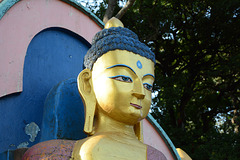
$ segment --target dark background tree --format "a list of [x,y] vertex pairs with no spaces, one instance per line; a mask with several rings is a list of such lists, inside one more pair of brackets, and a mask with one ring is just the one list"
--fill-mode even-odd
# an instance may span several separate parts
[[[240,103],[240,0],[197,0],[193,1],[187,0],[182,1],[174,0],[136,0],[132,7],[128,8],[128,10],[121,19],[125,26],[135,32],[139,36],[140,40],[148,45],[156,55],[157,62],[156,67],[156,78],[154,86],[154,98],[151,113],[157,120],[172,140],[175,146],[183,149],[195,160],[237,160],[240,156],[240,140],[239,127],[240,119],[239,115]],[[86,5],[102,19],[108,7],[111,7],[110,2],[105,0],[99,5]],[[124,0],[120,1],[114,0],[115,4],[109,17],[117,14],[123,8],[121,5]]]

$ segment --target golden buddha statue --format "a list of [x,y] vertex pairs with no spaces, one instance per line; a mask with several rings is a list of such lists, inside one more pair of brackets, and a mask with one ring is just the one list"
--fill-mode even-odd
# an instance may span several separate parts
[[[87,138],[77,141],[52,140],[38,144],[25,154],[24,159],[31,159],[34,154],[38,154],[38,150],[46,145],[54,147],[61,141],[61,147],[56,147],[59,151],[53,153],[55,159],[90,160],[166,160],[164,154],[154,148],[143,143],[141,122],[147,115],[149,111],[151,103],[151,93],[154,80],[154,74],[155,56],[145,44],[139,42],[137,35],[124,27],[120,20],[113,18],[107,22],[104,29],[95,35],[92,45],[85,57],[84,63],[86,67],[78,76],[78,88],[85,107],[85,120],[84,131],[89,135]],[[55,156],[62,153],[63,149],[67,156]],[[42,159],[51,159],[48,156],[38,156]],[[43,154],[43,152],[51,152],[47,149],[39,151]]]
[[[151,93],[154,80],[154,55],[147,46],[138,41],[135,34],[129,30],[123,28],[123,24],[116,18],[112,18],[105,26],[105,30],[96,35],[93,41],[93,49],[89,50],[85,58],[86,62],[90,62],[91,64],[85,63],[86,69],[81,72],[78,77],[78,86],[80,94],[85,105],[86,116],[85,121],[84,131],[90,135],[87,139],[80,140],[75,144],[72,156],[72,159],[85,160],[131,160],[135,159],[140,160],[147,160],[147,154],[148,146],[142,142],[141,124],[141,120],[145,118],[149,111],[151,103]],[[156,159],[166,159],[164,155],[158,151]],[[125,40],[130,46],[122,46],[118,43],[124,44]],[[102,47],[99,41],[106,43]],[[99,51],[98,45],[103,49]],[[136,52],[133,52],[135,48]]]

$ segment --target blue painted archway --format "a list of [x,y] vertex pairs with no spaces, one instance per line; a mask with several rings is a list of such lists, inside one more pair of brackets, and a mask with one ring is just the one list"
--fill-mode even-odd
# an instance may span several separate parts
[[20,144],[25,145],[29,143],[28,147],[29,147],[39,142],[41,136],[39,132],[34,142],[29,141],[30,136],[25,133],[25,127],[33,121],[41,130],[43,113],[44,102],[50,89],[61,81],[70,78],[76,78],[78,74],[83,68],[83,59],[90,45],[84,38],[68,30],[61,28],[49,28],[40,32],[34,37],[29,45],[25,59],[23,77],[23,92],[5,96],[0,99],[0,114],[2,117],[1,124],[0,141],[0,153],[10,149],[16,149]]

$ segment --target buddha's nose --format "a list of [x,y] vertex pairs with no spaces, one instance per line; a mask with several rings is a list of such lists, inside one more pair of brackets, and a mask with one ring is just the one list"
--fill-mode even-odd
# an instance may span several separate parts
[[142,84],[141,80],[137,79],[136,81],[135,79],[134,85],[133,92],[132,90],[132,95],[139,99],[144,99],[145,96],[143,84]]
[[135,92],[133,92],[132,95],[139,99],[144,99],[145,95],[146,94]]

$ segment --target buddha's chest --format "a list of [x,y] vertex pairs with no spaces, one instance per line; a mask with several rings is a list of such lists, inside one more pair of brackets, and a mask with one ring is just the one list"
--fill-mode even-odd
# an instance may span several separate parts
[[142,146],[138,146],[126,143],[120,142],[114,142],[107,140],[102,140],[104,141],[100,141],[97,143],[87,144],[83,144],[80,150],[81,159],[84,160],[135,160],[133,159],[142,160],[146,160],[147,154],[146,147]]

